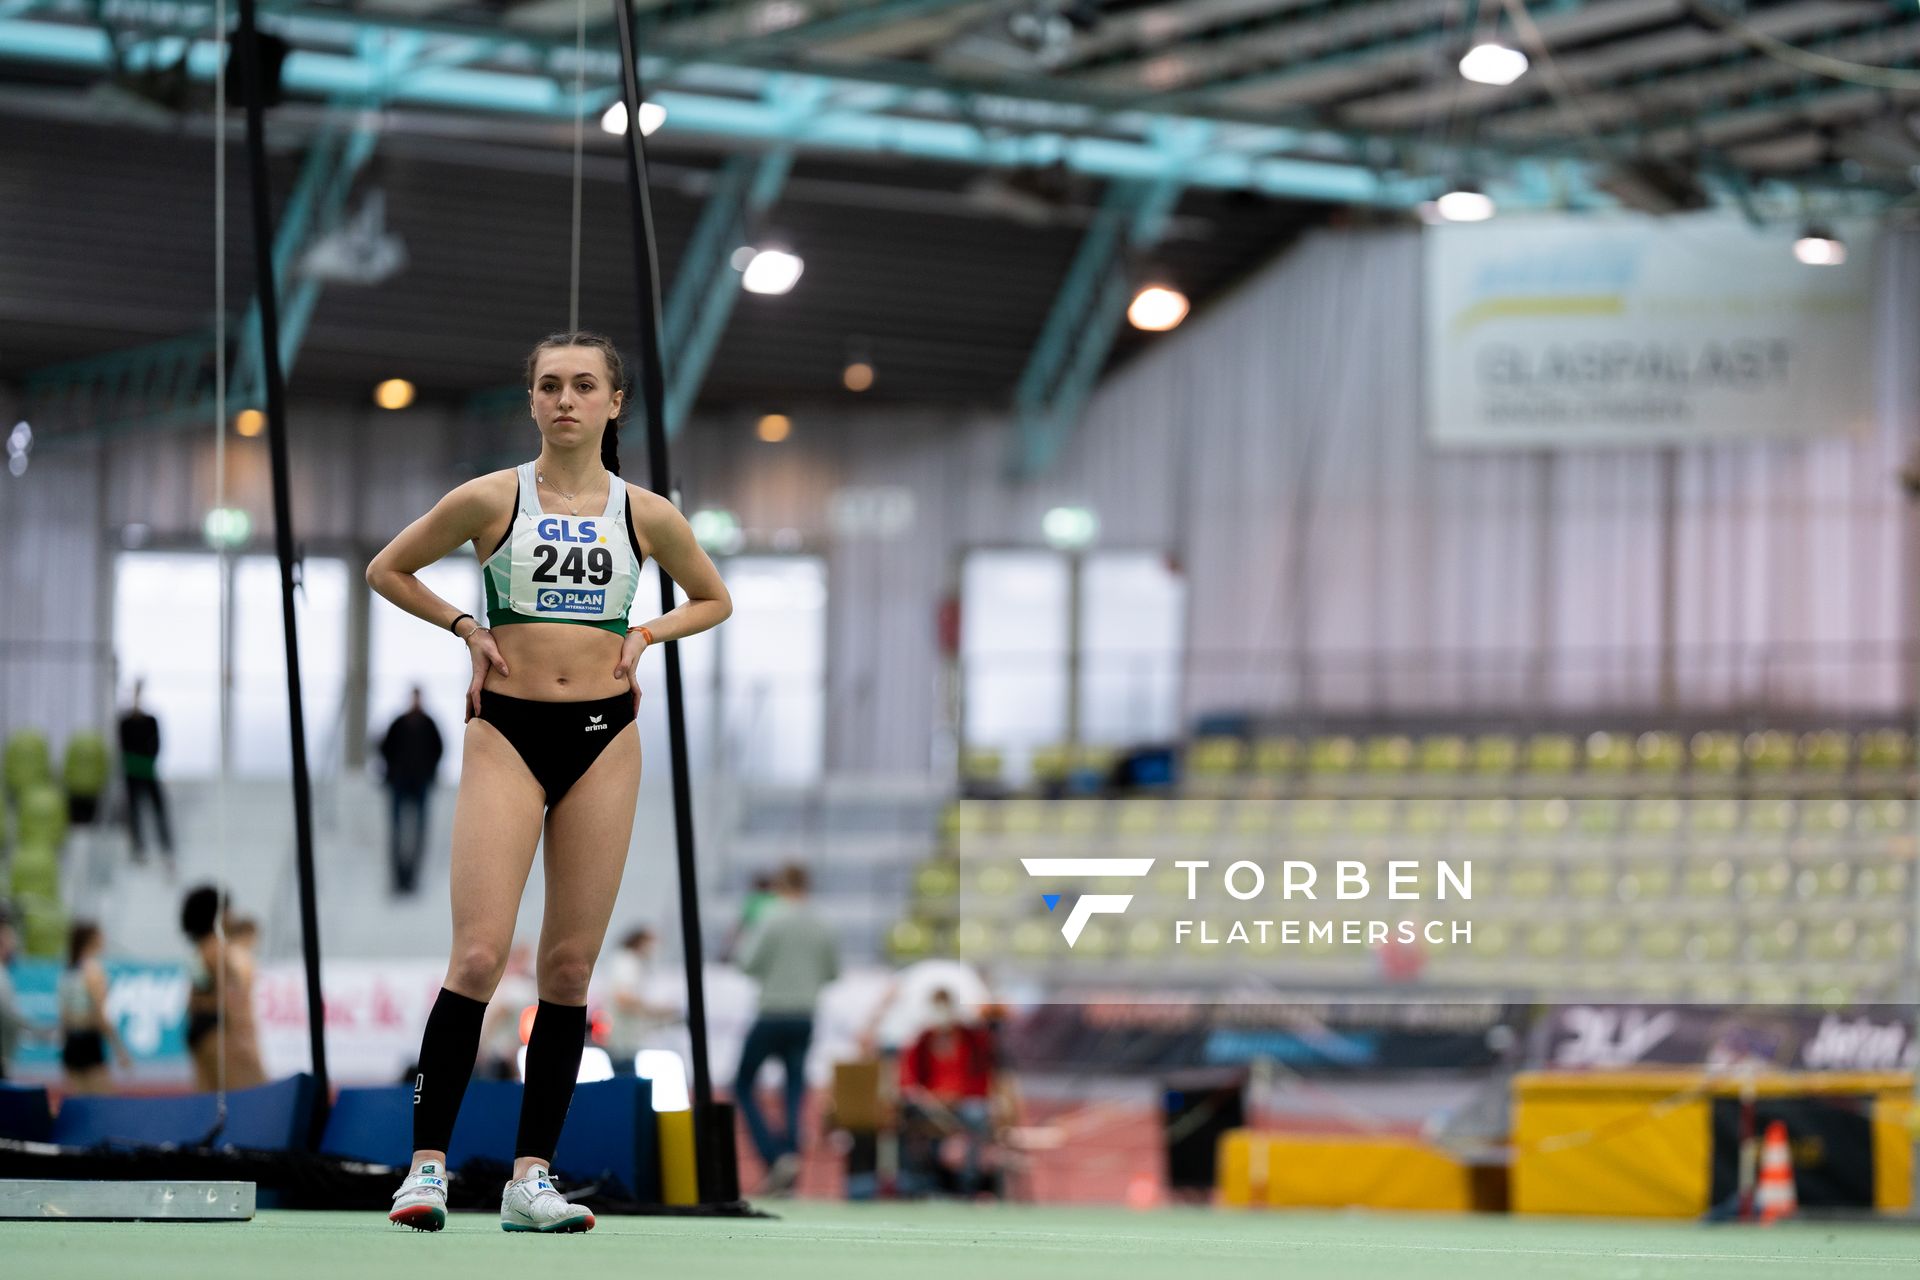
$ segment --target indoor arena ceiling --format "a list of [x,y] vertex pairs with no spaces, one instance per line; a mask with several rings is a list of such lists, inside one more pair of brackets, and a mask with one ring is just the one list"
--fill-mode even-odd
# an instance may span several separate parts
[[[1163,0],[683,0],[640,6],[644,81],[667,121],[653,139],[663,254],[670,275],[728,161],[780,152],[793,164],[774,206],[754,222],[793,242],[809,265],[792,296],[735,307],[702,389],[703,405],[761,406],[817,388],[832,396],[846,360],[870,349],[880,374],[873,397],[1005,402],[1031,367],[1072,262],[1115,187],[1137,188],[1173,211],[1129,252],[1203,302],[1338,209],[1405,211],[1462,182],[1485,187],[1504,208],[1731,205],[1759,217],[1825,216],[1910,202],[1920,173],[1920,17],[1910,0]],[[605,0],[586,4],[585,57],[575,54],[579,0],[360,0],[347,4],[262,0],[262,27],[287,47],[270,128],[286,159],[275,190],[293,186],[303,144],[347,115],[379,135],[359,188],[377,184],[409,265],[379,289],[327,288],[297,363],[307,383],[359,381],[376,356],[406,356],[427,385],[484,388],[564,290],[573,118],[613,103],[618,67]],[[216,58],[206,0],[0,0],[0,104],[8,182],[40,203],[0,236],[0,304],[44,317],[31,327],[9,314],[0,376],[176,332],[206,317],[211,263],[207,106]],[[618,326],[632,311],[617,141],[588,128],[585,320]],[[1532,68],[1506,88],[1467,82],[1456,68],[1462,51],[1487,39],[1529,52]],[[149,246],[137,269],[116,268],[98,244]],[[231,203],[232,262],[244,265],[244,203]],[[59,282],[102,276],[96,310]],[[1128,330],[1114,349],[1121,358],[1144,339]]]

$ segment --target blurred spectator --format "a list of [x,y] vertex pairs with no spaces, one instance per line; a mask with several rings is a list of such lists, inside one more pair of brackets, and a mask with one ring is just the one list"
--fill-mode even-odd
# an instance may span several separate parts
[[20,1008],[9,968],[18,950],[18,936],[9,907],[0,900],[0,1081],[8,1078],[9,1064],[19,1041],[28,1035],[46,1035],[45,1031],[27,1018]]
[[161,749],[161,735],[158,720],[142,708],[143,681],[135,681],[131,706],[119,721],[119,741],[122,773],[126,790],[129,830],[134,860],[140,862],[145,860],[145,844],[141,822],[141,810],[144,805],[152,808],[162,853],[169,870],[173,867],[174,849],[163,790],[157,775],[157,759]]
[[776,899],[773,889],[774,878],[771,874],[761,873],[753,877],[749,891],[742,903],[740,915],[721,953],[724,958],[737,960],[738,947],[763,913]]
[[195,1068],[196,1087],[201,1091],[248,1088],[264,1083],[266,1078],[259,1051],[253,1005],[254,969],[250,944],[234,947],[221,937],[239,931],[243,939],[253,937],[250,923],[232,919],[229,902],[213,885],[199,885],[182,900],[181,925],[190,942],[187,1046]]
[[483,1015],[477,1072],[483,1079],[520,1080],[519,1051],[526,1041],[524,1022],[530,1022],[529,1010],[537,1005],[539,997],[534,974],[532,951],[527,945],[517,943],[510,950],[506,968]]
[[950,1138],[961,1138],[964,1151],[960,1169],[952,1171],[960,1194],[970,1196],[980,1188],[981,1152],[995,1131],[994,1097],[996,1075],[992,1034],[983,1026],[959,1021],[951,991],[941,989],[933,992],[928,1025],[901,1055],[899,1083],[901,1114],[903,1179],[913,1191],[933,1186],[941,1149]]
[[123,1069],[132,1067],[131,1060],[107,1012],[108,980],[104,965],[105,937],[98,925],[81,919],[72,924],[69,932],[68,963],[58,981],[57,998],[62,1036],[62,1059],[66,1091],[75,1094],[99,1094],[111,1091],[112,1079],[108,1064],[108,1051]]
[[424,852],[427,827],[427,802],[443,752],[442,738],[434,721],[423,708],[421,688],[412,689],[410,708],[391,723],[379,748],[385,767],[385,781],[391,797],[390,854],[392,892],[398,897],[414,894]]
[[[807,904],[809,880],[805,867],[791,863],[778,872],[773,887],[776,897],[742,941],[738,964],[760,983],[759,1014],[746,1039],[734,1085],[735,1099],[752,1140],[768,1170],[761,1194],[778,1195],[790,1190],[799,1173],[800,1112],[806,1086],[805,1067],[819,992],[839,974],[838,941]],[[785,1071],[785,1133],[777,1137],[769,1128],[754,1091],[761,1065],[777,1055]]]
[[635,1060],[649,1033],[681,1021],[678,1009],[648,1003],[645,997],[652,967],[655,936],[651,928],[639,927],[628,933],[609,962],[607,1011],[609,1018],[606,1045],[616,1075],[633,1075]]

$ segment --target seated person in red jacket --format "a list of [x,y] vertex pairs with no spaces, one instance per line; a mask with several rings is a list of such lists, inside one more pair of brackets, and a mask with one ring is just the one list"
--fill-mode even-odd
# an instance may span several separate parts
[[992,1037],[985,1027],[958,1021],[951,992],[941,988],[932,994],[932,1021],[900,1056],[900,1097],[905,1145],[904,1173],[915,1180],[930,1178],[940,1142],[955,1134],[964,1136],[966,1155],[957,1179],[961,1195],[972,1195],[979,1187],[981,1151],[993,1134],[994,1052]]

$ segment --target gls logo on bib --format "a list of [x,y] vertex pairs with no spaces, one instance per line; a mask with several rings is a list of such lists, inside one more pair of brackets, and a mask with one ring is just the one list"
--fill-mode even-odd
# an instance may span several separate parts
[[545,517],[539,521],[536,530],[541,541],[583,544],[591,544],[605,540],[597,534],[594,519],[571,521],[558,517]]

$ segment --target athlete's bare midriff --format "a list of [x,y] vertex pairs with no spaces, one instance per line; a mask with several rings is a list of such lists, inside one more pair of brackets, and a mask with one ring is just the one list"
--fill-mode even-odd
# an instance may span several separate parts
[[537,701],[589,701],[611,697],[631,690],[630,681],[613,676],[621,654],[623,637],[599,628],[562,623],[534,622],[498,626],[491,632],[510,673],[505,676],[489,671],[482,688],[509,696]]

